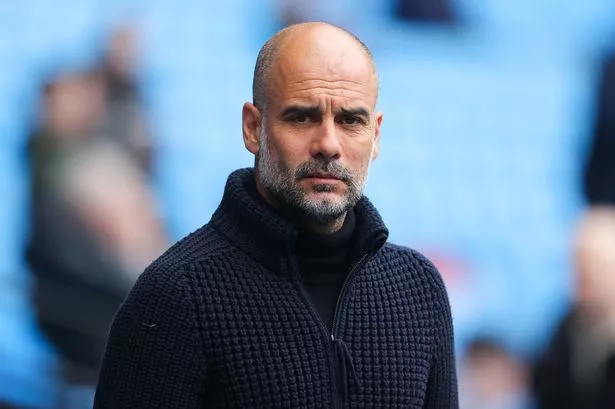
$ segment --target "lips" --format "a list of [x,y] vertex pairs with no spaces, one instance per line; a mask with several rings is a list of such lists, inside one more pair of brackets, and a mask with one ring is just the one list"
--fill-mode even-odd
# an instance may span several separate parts
[[316,174],[310,174],[306,176],[306,178],[317,179],[321,179],[325,180],[329,179],[330,180],[341,180],[340,178],[330,174],[318,173],[314,173]]

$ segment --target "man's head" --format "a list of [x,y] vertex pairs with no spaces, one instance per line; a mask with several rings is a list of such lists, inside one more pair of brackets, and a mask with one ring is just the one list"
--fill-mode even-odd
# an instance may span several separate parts
[[340,227],[346,213],[361,198],[371,161],[377,156],[382,114],[376,111],[378,88],[377,74],[370,51],[353,35],[339,28],[322,23],[307,23],[289,27],[276,34],[261,49],[255,70],[253,103],[245,103],[243,109],[243,131],[245,147],[256,156],[256,181],[259,192],[273,205],[314,229],[333,230]]
[[615,206],[594,206],[585,212],[578,225],[575,238],[575,262],[577,273],[577,301],[584,310],[606,319],[610,322],[615,322],[615,298],[613,294],[615,290],[615,254],[613,250],[615,246]]

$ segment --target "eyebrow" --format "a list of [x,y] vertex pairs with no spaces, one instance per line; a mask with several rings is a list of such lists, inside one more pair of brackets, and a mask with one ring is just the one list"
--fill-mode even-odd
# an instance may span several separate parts
[[288,117],[298,115],[314,116],[318,115],[322,115],[323,111],[320,106],[316,105],[310,106],[297,105],[293,105],[284,109],[282,113],[282,117]]
[[362,116],[367,118],[371,117],[367,109],[360,107],[358,108],[350,108],[352,109],[341,108],[340,111],[342,114],[350,116]]
[[[318,105],[307,106],[299,105],[293,105],[286,108],[282,111],[282,116],[285,117],[300,115],[315,116],[324,114],[322,108]],[[368,110],[362,107],[356,108],[340,108],[339,113],[350,116],[362,116],[368,118],[371,116]]]

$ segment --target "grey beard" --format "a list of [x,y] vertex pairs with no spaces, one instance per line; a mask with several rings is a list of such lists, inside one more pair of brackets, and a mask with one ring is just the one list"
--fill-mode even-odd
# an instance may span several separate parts
[[[282,206],[293,217],[312,224],[321,225],[326,225],[341,218],[360,200],[367,175],[357,183],[354,176],[344,167],[335,162],[315,159],[300,165],[294,173],[283,165],[272,160],[266,141],[267,136],[264,132],[263,125],[260,140],[260,150],[257,158],[258,176],[260,184],[264,187],[275,203]],[[307,199],[305,194],[300,188],[298,183],[303,177],[316,172],[326,172],[340,179],[348,185],[347,195],[339,202],[333,202],[327,199],[316,201]],[[323,184],[313,187],[318,192],[325,192],[333,190],[332,185]]]

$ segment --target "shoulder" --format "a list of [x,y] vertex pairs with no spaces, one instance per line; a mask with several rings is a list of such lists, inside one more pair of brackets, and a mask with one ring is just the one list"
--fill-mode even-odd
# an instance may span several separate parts
[[405,277],[406,285],[411,288],[413,296],[410,297],[411,302],[435,314],[429,320],[437,331],[446,333],[445,337],[452,337],[452,313],[448,293],[440,273],[433,263],[425,256],[416,250],[403,246],[387,243],[381,250],[383,254],[394,260],[399,270]]
[[228,274],[229,266],[237,264],[243,253],[208,223],[178,241],[150,264],[140,276],[133,288],[132,293],[148,293],[154,298],[168,298],[171,292],[177,296],[182,296],[185,303],[191,299],[194,303],[193,294],[216,282],[207,274],[212,273],[218,278],[220,274]]
[[218,233],[210,224],[206,224],[178,241],[166,251],[148,267],[148,270],[154,270],[177,271],[184,270],[190,267],[229,250],[232,246],[225,237]]
[[122,305],[116,320],[121,318],[145,322],[157,322],[164,316],[186,317],[189,309],[190,292],[184,270],[178,266],[173,266],[157,261],[149,266],[138,278]]
[[129,305],[133,300],[151,299],[157,302],[168,300],[173,304],[178,306],[190,298],[190,272],[194,270],[194,266],[198,264],[203,265],[205,261],[224,251],[230,246],[226,240],[218,234],[209,225],[205,225],[181,239],[167,250],[147,267],[135,283],[126,301]]
[[380,251],[380,257],[392,262],[401,266],[403,271],[412,277],[412,279],[422,283],[441,298],[443,297],[447,299],[446,289],[440,273],[433,263],[424,255],[418,251],[411,248],[387,242]]

